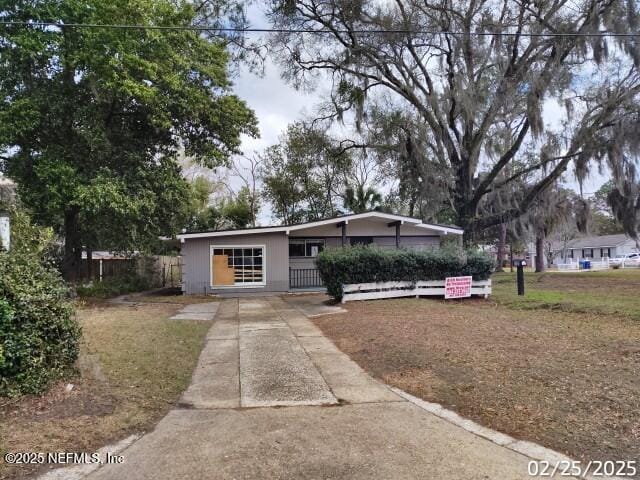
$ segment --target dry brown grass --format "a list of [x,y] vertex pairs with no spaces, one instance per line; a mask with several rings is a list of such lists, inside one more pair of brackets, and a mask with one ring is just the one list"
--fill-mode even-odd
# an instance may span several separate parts
[[[67,381],[75,386],[69,394],[64,389],[66,382],[53,386],[45,396],[24,397],[16,401],[0,401],[0,419],[3,427],[0,436],[0,450],[16,452],[94,451],[108,443],[121,439],[132,433],[145,431],[161,418],[176,401],[188,384],[210,323],[167,320],[180,306],[166,304],[122,305],[96,304],[80,309],[79,316],[83,329],[83,341],[79,365],[80,375]],[[22,478],[34,472],[31,468],[9,467],[0,463],[0,478]]]
[[147,303],[161,303],[185,305],[187,304],[204,303],[219,301],[220,297],[212,295],[165,295],[151,294],[149,295],[130,296],[128,300],[136,302]]
[[441,403],[480,423],[516,437],[537,442],[580,459],[604,460],[609,459],[636,460],[640,457],[640,322],[626,316],[511,309],[489,301],[475,300],[447,303],[437,300],[403,299],[386,301],[357,302],[346,304],[349,313],[318,318],[314,321],[344,351],[373,375],[426,400]]

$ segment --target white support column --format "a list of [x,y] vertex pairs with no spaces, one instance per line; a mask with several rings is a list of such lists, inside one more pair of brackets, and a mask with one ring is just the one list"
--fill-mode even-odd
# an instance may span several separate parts
[[10,220],[8,216],[2,215],[0,217],[0,247],[8,252],[10,248]]

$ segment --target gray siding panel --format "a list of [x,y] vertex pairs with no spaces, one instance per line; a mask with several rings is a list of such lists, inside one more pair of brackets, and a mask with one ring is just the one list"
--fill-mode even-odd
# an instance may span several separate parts
[[[183,260],[182,274],[183,278],[183,291],[187,294],[268,292],[284,292],[288,290],[288,239],[282,231],[277,233],[257,234],[237,236],[226,236],[196,239],[186,239],[181,248]],[[213,245],[265,245],[266,286],[262,287],[234,287],[212,288],[210,275],[211,269],[210,248]]]
[[[417,236],[407,237],[401,236],[400,241],[400,246],[404,248],[418,250],[423,250],[439,248],[440,244],[440,237],[415,237]],[[375,244],[384,248],[395,248],[395,238],[387,237],[374,237],[374,244]]]
[[289,260],[289,265],[291,268],[304,269],[310,269],[315,268],[315,259],[312,257],[290,257]]

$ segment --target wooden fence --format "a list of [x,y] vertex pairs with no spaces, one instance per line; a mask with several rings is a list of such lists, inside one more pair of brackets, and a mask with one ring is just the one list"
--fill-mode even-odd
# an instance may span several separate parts
[[88,259],[82,259],[80,266],[80,279],[87,281],[101,281],[108,278],[122,276],[135,269],[135,260],[131,258],[110,258],[106,259],[92,259],[90,264]]
[[[142,263],[135,258],[100,258],[91,260],[91,268],[87,259],[82,259],[80,269],[80,279],[84,281],[89,281],[100,282],[106,279],[121,277],[133,273],[146,276],[152,276],[151,283],[158,286],[167,286],[176,287],[180,285],[181,279],[181,264],[180,257],[172,256],[153,256],[145,258]],[[152,262],[151,268],[144,264],[144,260]]]
[[[344,285],[342,303],[349,301],[360,300],[392,298],[413,296],[417,297],[424,296],[445,296],[445,280],[438,280],[436,281],[424,281],[412,282],[406,281],[353,284]],[[486,280],[472,282],[471,294],[482,296],[486,299],[492,292],[492,286],[491,279]]]
[[177,287],[181,285],[182,277],[182,266],[181,257],[177,256],[156,256],[157,261],[158,271],[161,277],[161,286],[173,287]]

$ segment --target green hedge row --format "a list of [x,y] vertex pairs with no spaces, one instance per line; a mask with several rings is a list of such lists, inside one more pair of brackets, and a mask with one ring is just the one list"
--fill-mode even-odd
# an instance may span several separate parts
[[443,280],[447,277],[471,275],[474,280],[484,280],[489,278],[495,267],[495,261],[490,257],[479,252],[455,253],[443,250],[421,251],[386,249],[367,246],[365,247],[354,247],[327,249],[320,253],[316,259],[316,265],[329,294],[339,301],[343,295],[342,286],[348,284],[393,281],[418,281]]

